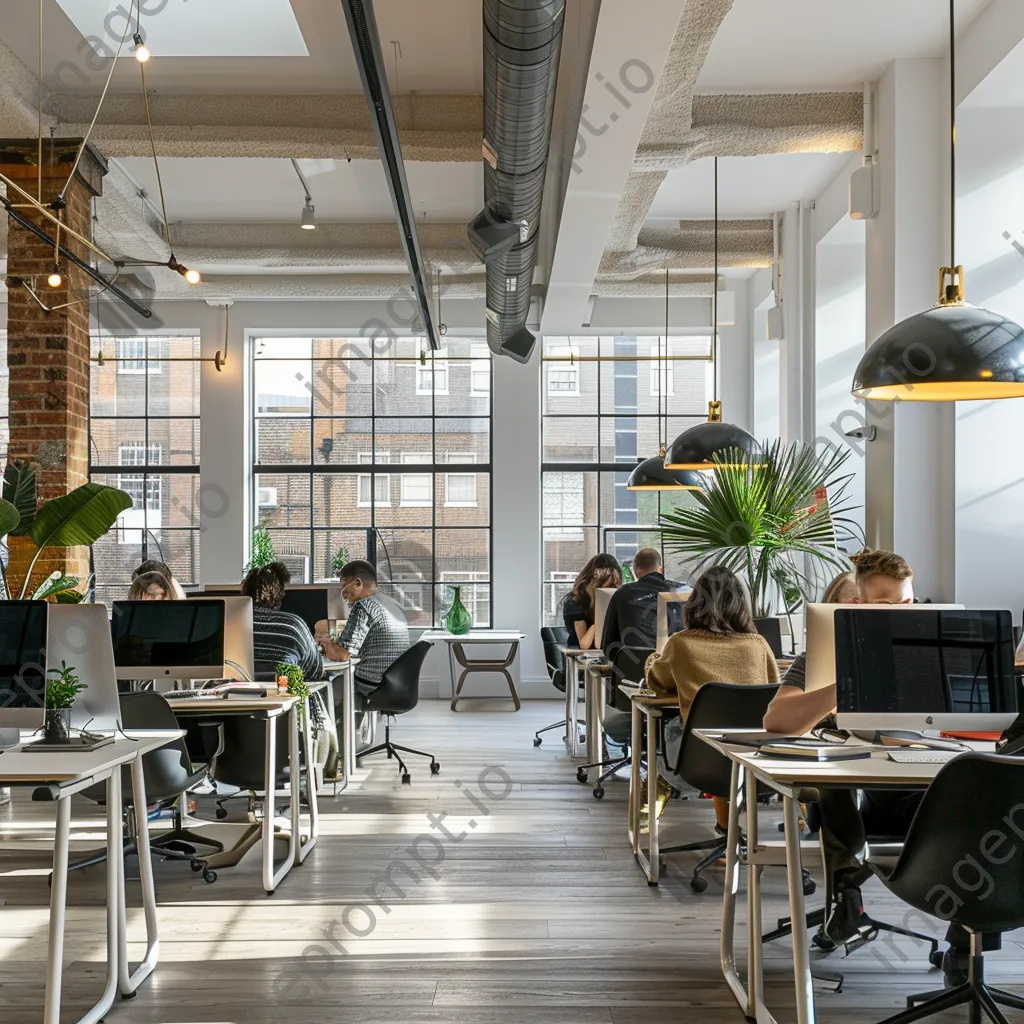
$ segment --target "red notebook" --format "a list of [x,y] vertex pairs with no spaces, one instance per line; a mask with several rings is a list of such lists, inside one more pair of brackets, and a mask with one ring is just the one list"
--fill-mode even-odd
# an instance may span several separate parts
[[940,736],[944,738],[985,742],[997,742],[1002,736],[1002,732],[946,731],[941,731]]

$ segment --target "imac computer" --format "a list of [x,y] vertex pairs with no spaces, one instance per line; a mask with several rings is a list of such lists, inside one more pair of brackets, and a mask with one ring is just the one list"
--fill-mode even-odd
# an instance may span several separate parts
[[1009,610],[944,609],[927,605],[913,605],[899,611],[896,606],[839,607],[835,615],[837,723],[844,730],[929,730],[1002,731],[1015,721],[1017,708],[1012,620]]
[[[323,620],[344,620],[347,613],[346,604],[342,597],[340,584],[287,585],[281,607],[285,611],[298,615],[307,624],[311,633],[315,631],[316,623]],[[191,599],[239,596],[241,585],[209,585],[201,591],[189,592],[186,596]]]
[[72,729],[87,728],[89,732],[114,732],[121,727],[120,706],[110,629],[106,607],[101,604],[54,604],[47,604],[48,618],[46,649],[47,670],[59,669],[62,662],[75,668],[75,673],[86,687],[77,697],[71,716]]
[[224,634],[224,676],[229,677],[240,676],[243,681],[253,681],[255,673],[253,627],[253,606],[251,598],[239,595],[232,595],[221,598],[225,607]]
[[670,636],[684,628],[683,619],[683,611],[685,603],[693,591],[660,592],[658,598],[656,622],[656,651],[660,654]]
[[209,598],[204,600],[172,601],[114,601],[110,626],[117,678],[123,680],[152,679],[185,680],[224,677],[226,604],[223,599]]
[[19,743],[18,730],[42,728],[44,722],[44,710],[47,637],[47,603],[43,601],[0,601],[0,746],[10,746]]
[[842,608],[889,611],[894,609],[897,614],[907,610],[924,607],[936,610],[958,610],[964,607],[958,604],[906,605],[869,605],[854,604],[848,605],[811,603],[806,606],[806,689],[810,691],[833,685],[836,681],[836,664],[834,622],[835,613]]

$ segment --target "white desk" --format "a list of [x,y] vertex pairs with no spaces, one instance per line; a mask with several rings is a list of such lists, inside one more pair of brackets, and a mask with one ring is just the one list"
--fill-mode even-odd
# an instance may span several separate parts
[[566,686],[566,746],[570,757],[580,757],[577,722],[578,704],[581,692],[585,692],[585,678],[586,668],[589,663],[603,661],[602,651],[595,649],[582,650],[577,647],[561,647],[563,658],[563,670]]
[[[155,893],[149,843],[146,796],[141,756],[185,734],[181,731],[155,731],[133,730],[131,739],[122,738],[91,752],[63,753],[26,752],[17,747],[0,752],[0,783],[38,786],[36,798],[56,801],[56,822],[51,889],[46,982],[43,1016],[43,1024],[59,1024],[70,834],[70,796],[98,782],[106,780],[107,840],[107,969],[105,986],[100,1000],[80,1019],[79,1024],[91,1024],[102,1019],[111,1009],[118,988],[123,996],[131,996],[155,968],[159,951]],[[141,964],[131,973],[127,953],[126,907],[122,817],[121,766],[130,764],[143,901],[147,932],[147,952]]]
[[[943,765],[939,764],[901,764],[890,761],[882,751],[868,758],[824,763],[761,758],[749,747],[731,746],[722,739],[728,735],[728,729],[693,733],[732,761],[726,878],[721,939],[721,960],[725,978],[745,1015],[761,1024],[777,1024],[763,1001],[762,942],[761,867],[780,860],[773,858],[768,844],[758,842],[756,787],[759,781],[782,795],[784,808],[785,853],[792,932],[797,1024],[812,1024],[816,1021],[807,929],[799,924],[805,920],[799,820],[801,789],[842,788],[887,788],[904,789],[927,788]],[[736,970],[734,954],[734,927],[739,863],[739,808],[741,791],[744,806],[755,811],[746,815],[748,894],[748,975],[745,987]]]
[[[267,895],[273,893],[294,865],[302,863],[316,844],[318,836],[318,815],[317,786],[313,770],[313,748],[308,710],[303,716],[303,742],[307,766],[307,794],[310,823],[308,838],[300,842],[301,816],[301,764],[299,752],[299,698],[285,694],[252,699],[205,697],[171,702],[177,718],[194,717],[221,718],[235,716],[262,718],[266,725],[263,823],[249,826],[234,848],[202,858],[202,862],[210,869],[233,866],[258,842],[262,842],[264,888]],[[274,807],[277,781],[275,775],[277,744],[276,720],[283,715],[288,715],[289,751],[290,823],[287,837],[289,846],[286,858],[275,869],[274,852]],[[308,683],[312,693],[330,685],[326,681]]]
[[[451,682],[451,710],[455,712],[466,678],[473,673],[497,673],[504,676],[509,687],[515,710],[520,710],[520,700],[516,691],[514,681],[509,671],[518,655],[519,644],[526,636],[518,631],[480,629],[464,634],[455,634],[434,630],[424,632],[420,638],[431,642],[445,642],[448,647]],[[465,651],[466,646],[489,645],[502,645],[508,648],[506,656],[500,658],[470,659]],[[463,668],[456,683],[456,661]]]

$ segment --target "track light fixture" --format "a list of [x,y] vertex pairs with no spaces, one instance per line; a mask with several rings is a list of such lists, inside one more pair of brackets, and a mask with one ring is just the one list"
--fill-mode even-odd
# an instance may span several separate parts
[[140,33],[136,32],[133,37],[135,49],[135,56],[137,61],[143,64],[147,62],[151,59],[151,52],[144,42]]
[[305,230],[313,230],[316,228],[315,217],[315,209],[310,197],[307,195],[302,212],[300,224],[301,228]]

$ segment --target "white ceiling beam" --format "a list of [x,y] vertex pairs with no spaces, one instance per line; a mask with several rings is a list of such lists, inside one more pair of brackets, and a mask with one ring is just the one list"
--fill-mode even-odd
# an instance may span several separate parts
[[578,135],[554,141],[552,157],[571,163],[541,322],[541,333],[566,333],[584,323],[594,280],[617,212],[622,189],[629,175],[657,90],[687,0],[646,0],[640,17],[634,4],[602,3],[596,29]]

